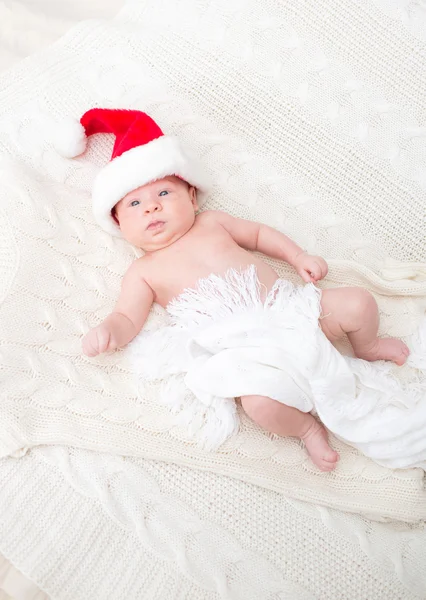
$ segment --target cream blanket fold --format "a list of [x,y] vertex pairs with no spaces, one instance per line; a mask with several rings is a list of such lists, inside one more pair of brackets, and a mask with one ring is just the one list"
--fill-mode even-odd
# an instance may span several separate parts
[[133,344],[135,365],[143,378],[155,380],[167,376],[171,377],[164,387],[163,400],[186,421],[188,425],[208,447],[215,448],[237,430],[238,420],[234,398],[246,395],[266,396],[304,412],[315,411],[332,432],[380,464],[393,468],[426,467],[426,367],[426,326],[426,320],[420,327],[409,362],[414,369],[410,380],[404,384],[391,374],[392,365],[383,361],[373,363],[341,355],[327,339],[319,327],[321,291],[313,285],[297,286],[281,278],[264,299],[255,266],[242,271],[230,270],[222,277],[213,274],[199,281],[196,288],[186,290],[168,305],[167,310],[172,324],[157,331],[140,335]]

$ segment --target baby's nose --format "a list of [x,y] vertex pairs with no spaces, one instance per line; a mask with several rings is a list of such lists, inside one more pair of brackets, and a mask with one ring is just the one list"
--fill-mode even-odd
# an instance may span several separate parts
[[149,214],[151,213],[159,210],[159,204],[156,202],[152,202],[148,204],[145,209],[145,213]]

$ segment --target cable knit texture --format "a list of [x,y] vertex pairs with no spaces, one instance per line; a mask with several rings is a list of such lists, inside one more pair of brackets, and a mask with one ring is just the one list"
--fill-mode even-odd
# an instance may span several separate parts
[[[341,599],[417,600],[426,598],[424,524],[426,500],[421,470],[391,471],[377,466],[333,439],[343,458],[335,474],[318,474],[297,442],[266,435],[243,418],[241,432],[222,451],[209,455],[190,441],[186,427],[176,427],[168,409],[158,403],[157,385],[134,386],[127,351],[89,361],[81,356],[80,335],[97,322],[112,308],[123,274],[136,253],[121,240],[113,240],[96,227],[90,209],[89,189],[97,168],[106,162],[112,145],[100,140],[84,159],[69,161],[59,158],[45,138],[45,123],[68,114],[76,117],[93,105],[144,109],[201,156],[217,184],[208,206],[272,224],[330,260],[330,275],[324,285],[361,285],[373,290],[380,304],[382,333],[407,336],[414,332],[424,311],[425,123],[424,46],[425,19],[419,2],[408,0],[281,2],[277,0],[179,0],[175,2],[131,1],[112,23],[91,22],[74,29],[55,48],[16,67],[0,79],[0,195],[0,386],[1,392],[0,551],[56,600],[159,600],[228,600]],[[158,327],[165,315],[156,307],[147,327]],[[18,459],[28,446],[61,443],[75,447],[35,447]],[[136,455],[121,457],[90,451],[86,448]],[[279,265],[280,274],[297,281],[291,270]],[[336,509],[373,515],[376,521]]]
[[8,458],[0,460],[0,543],[7,557],[54,599],[63,600],[162,600],[167,598],[191,600],[328,600],[341,599],[419,600],[424,598],[426,589],[424,526],[370,522],[362,517],[296,501],[257,486],[219,475],[132,457],[125,458],[78,449],[51,447],[32,450],[19,460]]
[[[0,455],[22,454],[26,448],[42,444],[66,444],[83,448],[158,459],[231,476],[303,500],[349,511],[414,522],[426,517],[426,498],[421,470],[393,471],[380,467],[333,439],[342,458],[335,472],[323,476],[313,467],[300,443],[266,434],[243,417],[241,430],[216,453],[208,453],[191,440],[187,427],[177,427],[169,410],[158,402],[158,385],[148,384],[138,391],[130,369],[127,350],[89,360],[81,354],[81,335],[109,313],[117,296],[123,274],[137,253],[122,240],[113,239],[96,226],[90,210],[89,189],[98,168],[106,163],[111,149],[111,140],[98,140],[85,156],[72,162],[57,155],[45,133],[47,123],[66,114],[78,116],[94,105],[143,109],[202,159],[216,184],[206,206],[261,221],[281,229],[310,251],[324,255],[330,262],[330,274],[323,286],[362,285],[374,292],[381,308],[381,333],[406,336],[414,332],[424,311],[426,287],[424,223],[426,195],[424,113],[426,91],[420,75],[426,52],[423,41],[377,2],[358,3],[350,0],[296,3],[214,0],[166,2],[130,2],[113,22],[88,22],[77,27],[52,49],[8,71],[0,80],[1,220],[2,231],[0,288],[2,428]],[[147,327],[156,327],[164,321],[164,312],[155,307]],[[290,268],[272,261],[282,276],[298,281]]]

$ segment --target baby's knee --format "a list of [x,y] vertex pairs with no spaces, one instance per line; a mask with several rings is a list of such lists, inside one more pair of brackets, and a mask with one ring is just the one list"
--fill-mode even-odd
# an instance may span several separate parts
[[354,318],[368,318],[377,314],[378,310],[376,301],[370,292],[363,288],[350,288],[345,299],[345,311],[348,316],[352,316]]

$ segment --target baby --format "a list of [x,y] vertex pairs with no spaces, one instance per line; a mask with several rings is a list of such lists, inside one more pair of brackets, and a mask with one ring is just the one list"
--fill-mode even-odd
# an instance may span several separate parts
[[[164,135],[158,125],[146,114],[136,110],[95,109],[86,112],[78,122],[65,122],[57,148],[64,156],[73,157],[84,152],[88,136],[99,133],[115,134],[116,138],[110,163],[99,172],[93,187],[93,211],[98,224],[111,234],[122,236],[130,243],[144,251],[144,256],[133,263],[124,277],[121,294],[113,312],[98,326],[91,330],[83,339],[83,351],[90,357],[125,346],[141,331],[154,301],[166,308],[186,290],[197,288],[198,282],[213,275],[224,276],[231,271],[243,273],[254,269],[265,299],[270,291],[279,289],[279,278],[275,271],[253,252],[257,251],[290,264],[306,283],[314,284],[327,275],[327,264],[323,258],[308,254],[289,238],[268,226],[236,218],[219,211],[198,212],[197,190],[203,193],[208,189],[203,172],[195,160],[188,157],[176,138]],[[370,361],[385,359],[402,366],[409,353],[407,346],[398,339],[378,339],[378,310],[374,299],[366,290],[359,288],[326,289],[321,295],[321,329],[331,343],[347,334],[357,357]],[[242,395],[241,403],[248,416],[267,431],[284,436],[294,436],[303,440],[314,463],[324,472],[335,468],[338,456],[328,444],[326,430],[309,412],[303,412],[268,397],[259,395]],[[291,302],[294,318],[298,319],[297,293],[309,306],[311,291],[293,293]],[[291,323],[288,335],[289,344],[297,344],[303,360],[306,354],[301,345],[306,336],[302,331],[299,338],[290,337],[295,325]],[[319,306],[307,318],[310,323],[313,315],[315,329]],[[202,303],[195,312],[198,317],[204,310]],[[239,289],[228,294],[235,299]],[[189,315],[189,322],[194,323],[194,316]],[[296,384],[293,390],[302,389]]]
[[[168,176],[144,185],[125,195],[112,210],[125,240],[146,252],[144,256],[133,263],[124,277],[121,294],[113,312],[98,326],[91,330],[83,339],[83,350],[89,357],[125,346],[139,333],[145,322],[154,301],[165,307],[186,289],[196,287],[198,280],[213,273],[221,275],[231,268],[240,270],[255,265],[259,281],[268,292],[279,278],[276,272],[251,251],[257,251],[291,264],[305,282],[316,282],[327,275],[327,264],[323,258],[309,255],[285,235],[265,225],[236,218],[220,211],[206,211],[198,214],[197,196],[195,188],[176,176]],[[332,343],[347,333],[356,356],[370,361],[385,359],[402,366],[408,355],[408,346],[395,338],[381,339],[377,337],[379,319],[377,306],[371,294],[362,288],[324,289],[321,299],[323,317],[320,324],[324,333]],[[323,471],[334,469],[338,454],[330,448],[324,427],[309,413],[304,413],[266,397],[251,395],[241,397],[241,404],[248,415],[264,429],[282,436],[295,436],[303,440],[314,463]]]

